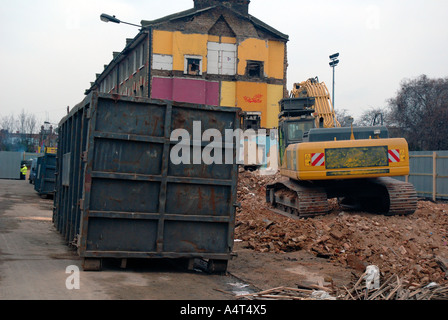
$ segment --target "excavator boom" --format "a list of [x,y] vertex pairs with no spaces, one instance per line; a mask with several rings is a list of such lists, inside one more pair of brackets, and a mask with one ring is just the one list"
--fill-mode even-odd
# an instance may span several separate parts
[[303,82],[298,83],[294,83],[293,88],[291,91],[290,96],[292,98],[312,97],[315,99],[315,103],[314,107],[315,109],[314,116],[316,119],[316,127],[321,127],[323,123],[323,128],[341,127],[340,123],[337,121],[334,109],[331,100],[329,92],[324,82],[319,83],[317,78],[311,78]]

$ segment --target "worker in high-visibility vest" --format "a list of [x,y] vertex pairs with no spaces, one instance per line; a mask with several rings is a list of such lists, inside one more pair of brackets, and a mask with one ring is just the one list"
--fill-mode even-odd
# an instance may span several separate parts
[[21,180],[25,180],[27,172],[27,168],[25,164],[23,164],[20,170],[20,178]]

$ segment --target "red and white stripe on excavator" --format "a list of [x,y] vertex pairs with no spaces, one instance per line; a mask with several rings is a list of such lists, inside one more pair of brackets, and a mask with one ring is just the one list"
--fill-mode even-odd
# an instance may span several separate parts
[[400,153],[399,149],[390,149],[392,150],[388,150],[388,156],[389,162],[400,162]]
[[325,162],[325,158],[324,153],[312,153],[311,156],[311,165],[314,166],[324,166]]

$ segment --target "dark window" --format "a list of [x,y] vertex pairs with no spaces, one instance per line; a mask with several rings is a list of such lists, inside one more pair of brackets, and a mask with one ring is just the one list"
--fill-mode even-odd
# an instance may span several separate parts
[[260,128],[261,116],[261,112],[260,114],[250,113],[245,113],[242,118],[243,120],[243,130],[252,129],[257,130]]
[[261,61],[257,61],[249,60],[247,61],[246,70],[246,76],[252,77],[255,78],[262,78],[264,73],[263,66],[263,62]]
[[304,121],[302,122],[289,122],[288,125],[288,132],[287,134],[288,140],[302,140],[303,134],[303,133],[308,131],[315,126],[313,121]]
[[188,58],[187,59],[187,73],[190,75],[200,75],[200,59]]

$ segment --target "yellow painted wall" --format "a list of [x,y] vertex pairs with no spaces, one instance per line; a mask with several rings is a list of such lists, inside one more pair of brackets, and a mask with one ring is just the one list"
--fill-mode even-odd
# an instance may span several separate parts
[[269,55],[268,66],[269,68],[267,72],[268,76],[274,78],[279,79],[283,79],[284,75],[285,44],[283,42],[275,41],[269,41],[268,45],[269,47]]
[[268,41],[256,39],[246,39],[238,45],[238,57],[239,61],[237,70],[239,75],[245,75],[246,61],[249,60],[264,61],[264,73],[270,78],[283,79],[284,73],[285,43],[278,41]]
[[269,128],[273,128],[278,126],[278,119],[279,107],[278,103],[283,97],[283,85],[271,85],[262,83],[246,82],[235,82],[223,81],[221,84],[221,100],[220,105],[230,107],[239,107],[244,111],[257,111],[262,112],[262,126]]
[[153,53],[157,54],[161,54],[172,55],[173,51],[173,32],[165,31],[154,30],[153,35]]
[[268,84],[267,87],[267,100],[266,123],[266,127],[271,128],[278,127],[278,122],[279,106],[278,102],[283,98],[283,85],[272,85]]
[[202,71],[206,73],[207,63],[207,49],[208,35],[196,34],[184,34],[178,31],[173,32],[154,30],[153,35],[153,54],[165,54],[173,56],[173,70],[182,71],[184,70],[184,55],[198,55],[203,57],[202,64]]
[[220,105],[222,106],[231,107],[235,107],[236,103],[236,82],[225,81],[221,81],[221,98]]
[[267,95],[267,83],[246,82],[240,81],[236,83],[236,98],[237,104],[236,106],[240,108],[244,111],[257,111],[261,112],[261,126],[266,127],[266,117]]
[[232,37],[228,37],[220,36],[209,35],[208,37],[208,41],[213,42],[224,43],[228,43],[235,44],[236,42],[236,38]]
[[247,60],[265,61],[265,74],[268,69],[266,65],[268,60],[269,55],[268,46],[268,42],[263,40],[249,38],[240,43],[238,47],[238,57],[239,61],[237,71],[239,75],[245,75],[246,64]]
[[[178,31],[174,32],[166,31],[154,30],[153,35],[153,53],[158,54],[162,54],[173,55],[173,66],[174,70],[183,70],[184,64],[184,55],[199,55],[203,56],[203,71],[206,71],[207,42],[236,43],[236,39],[231,37],[223,37],[198,34],[184,34]],[[284,73],[284,63],[285,43],[278,41],[268,41],[257,39],[246,39],[238,45],[238,57],[239,61],[237,71],[238,75],[245,75],[246,61],[251,60],[264,61],[264,71],[268,77],[279,79],[283,79]]]
[[[278,114],[279,112],[278,101],[283,98],[283,85],[269,85],[264,83],[244,82],[237,82],[236,97],[237,105],[235,106],[242,108],[243,111],[258,111],[262,112],[261,121],[261,127],[273,128],[278,126]],[[247,39],[239,44],[238,51],[238,56],[239,62],[237,71],[239,75],[245,75],[246,63],[247,60],[253,60],[264,61],[264,69],[265,75],[269,78],[274,78],[282,80],[284,76],[285,58],[285,43],[278,41],[268,41],[256,39]]]
[[207,49],[208,35],[196,34],[184,34],[180,32],[176,31],[173,35],[173,70],[184,70],[184,55],[199,55],[203,57],[202,64],[202,71],[206,73],[207,65]]

